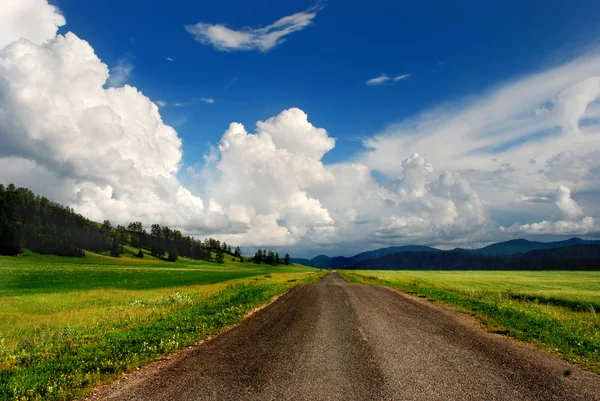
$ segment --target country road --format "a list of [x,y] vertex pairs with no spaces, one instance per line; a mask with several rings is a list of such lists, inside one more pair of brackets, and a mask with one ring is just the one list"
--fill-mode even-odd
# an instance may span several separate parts
[[270,400],[274,399],[325,400],[600,400],[600,376],[589,373],[549,354],[484,331],[471,319],[432,303],[400,294],[386,288],[348,283],[336,273],[328,273],[319,283],[299,286],[270,306],[257,313],[237,327],[168,361],[143,369],[117,384],[95,395],[93,399],[114,400]]

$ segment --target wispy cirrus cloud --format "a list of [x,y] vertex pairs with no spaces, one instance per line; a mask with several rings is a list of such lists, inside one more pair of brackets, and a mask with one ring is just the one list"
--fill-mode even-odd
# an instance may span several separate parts
[[244,27],[238,30],[232,29],[223,24],[212,24],[199,22],[193,25],[186,25],[185,29],[194,36],[195,40],[203,44],[211,45],[216,49],[220,51],[250,51],[257,50],[262,52],[266,52],[284,42],[287,35],[302,30],[311,25],[318,12],[322,7],[320,4],[305,11],[286,16],[263,28],[254,28]]
[[391,77],[386,74],[382,74],[378,76],[370,79],[366,82],[367,85],[372,86],[383,85],[381,84],[397,82],[408,78],[412,75],[410,74],[403,74],[398,76],[392,77]]
[[199,98],[193,99],[187,101],[183,101],[172,103],[176,107],[185,107],[199,101],[205,103],[210,104],[214,104],[217,102],[212,98],[208,98],[203,97]]
[[165,107],[167,104],[167,102],[161,100],[157,100],[156,102],[155,100],[155,104],[160,107]]
[[107,81],[107,85],[110,87],[122,87],[132,75],[134,67],[130,60],[130,57],[126,57],[119,60],[116,65],[110,68],[110,75]]
[[397,76],[393,78],[394,83],[395,82],[403,80],[408,78],[412,75],[410,74],[403,74],[398,76]]

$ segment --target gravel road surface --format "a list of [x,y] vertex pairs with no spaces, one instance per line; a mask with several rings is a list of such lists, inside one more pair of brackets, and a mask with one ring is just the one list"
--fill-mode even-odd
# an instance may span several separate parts
[[336,273],[328,273],[319,283],[299,286],[268,307],[258,312],[238,326],[197,347],[183,351],[169,360],[149,366],[94,395],[93,400],[272,400],[276,399],[315,400],[600,400],[600,376],[589,373],[550,354],[485,331],[472,319],[430,302],[401,294],[386,288],[348,283]]

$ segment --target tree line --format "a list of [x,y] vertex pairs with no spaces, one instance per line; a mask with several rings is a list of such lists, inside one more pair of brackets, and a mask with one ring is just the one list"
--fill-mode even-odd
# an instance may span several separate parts
[[141,222],[130,222],[127,227],[121,226],[117,226],[117,231],[120,236],[121,243],[127,243],[134,247],[139,248],[149,249],[152,255],[172,261],[176,261],[179,256],[194,259],[201,259],[210,260],[214,251],[216,261],[223,263],[225,254],[237,257],[242,263],[244,260],[240,247],[233,248],[226,243],[212,238],[208,238],[203,240],[194,238],[190,236],[185,236],[178,230],[156,224],[152,224],[149,233],[145,230]]
[[[278,252],[274,252],[271,250],[268,252],[265,250],[258,249],[254,256],[253,261],[258,264],[263,263],[269,264],[275,266],[280,265],[282,262]],[[291,259],[290,255],[286,253],[283,262],[283,264],[287,265],[291,264]]]
[[[70,208],[51,201],[44,197],[38,196],[28,189],[16,187],[12,184],[5,186],[0,183],[0,254],[16,256],[28,248],[37,253],[64,256],[85,257],[85,250],[100,253],[108,253],[114,257],[119,257],[123,251],[124,244],[139,249],[137,256],[143,259],[144,253],[142,249],[150,250],[151,255],[171,261],[176,261],[179,256],[201,260],[212,260],[215,253],[214,260],[223,264],[226,253],[241,262],[267,263],[273,265],[280,265],[279,255],[270,251],[259,250],[252,259],[243,257],[241,249],[212,238],[208,238],[203,240],[184,235],[178,230],[156,224],[150,225],[150,233],[146,230],[141,222],[131,222],[126,227],[122,225],[113,226],[108,219],[101,224],[92,221],[76,213]],[[287,253],[283,263],[290,264],[290,257]]]

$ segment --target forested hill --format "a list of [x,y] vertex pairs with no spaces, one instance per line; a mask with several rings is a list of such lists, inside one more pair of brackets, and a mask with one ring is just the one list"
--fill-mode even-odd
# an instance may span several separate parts
[[37,195],[25,188],[18,188],[11,184],[6,187],[0,184],[0,254],[9,255],[18,255],[26,247],[37,253],[83,257],[86,250],[96,252],[106,252],[115,257],[120,255],[123,245],[148,249],[155,256],[175,261],[180,256],[198,259],[209,258],[215,250],[218,256],[223,253],[242,256],[238,247],[233,252],[230,246],[213,239],[199,240],[183,235],[180,231],[156,224],[152,225],[149,234],[144,228],[141,222],[131,222],[128,227],[120,226],[114,227],[107,219],[101,224],[90,220],[76,213],[71,209]]
[[233,249],[230,245],[215,239],[209,238],[202,240],[183,235],[180,231],[156,224],[151,225],[150,232],[146,231],[141,222],[130,222],[127,227],[119,225],[114,228],[108,219],[101,224],[90,220],[76,213],[72,209],[51,201],[44,197],[37,196],[31,191],[25,188],[18,188],[11,184],[7,186],[0,184],[0,255],[16,256],[26,248],[36,253],[81,257],[85,256],[85,250],[109,254],[114,257],[119,257],[124,245],[139,249],[138,257],[143,257],[142,248],[149,250],[152,255],[172,261],[176,261],[180,255],[192,259],[213,259],[218,262],[223,262],[223,255],[228,254],[240,262],[251,261],[276,265],[282,263],[287,264],[291,263],[288,253],[280,262],[279,253],[260,249],[254,258],[244,258],[239,247]]
[[521,254],[488,256],[466,251],[412,252],[397,253],[374,259],[367,260],[345,267],[345,269],[376,270],[600,270],[600,244],[582,244],[557,248],[536,250]]
[[82,256],[82,248],[98,252],[104,250],[106,246],[103,232],[97,223],[91,221],[75,213],[69,208],[50,201],[44,197],[37,196],[29,190],[24,188],[16,188],[12,183],[6,187],[0,184],[0,254],[7,255],[16,255],[22,252],[23,248],[27,247],[38,253],[54,254],[64,256]]

